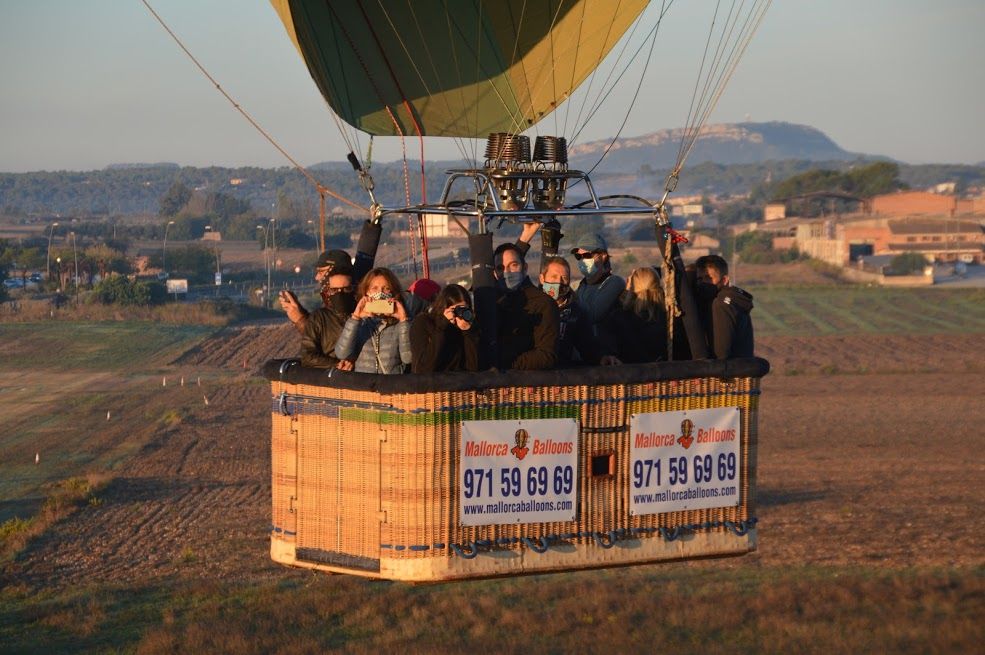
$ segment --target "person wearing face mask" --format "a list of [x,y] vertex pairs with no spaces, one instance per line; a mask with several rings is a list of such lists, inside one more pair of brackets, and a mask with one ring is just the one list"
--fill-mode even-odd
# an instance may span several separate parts
[[630,275],[616,307],[603,321],[601,331],[603,347],[607,355],[602,358],[602,364],[641,363],[667,360],[667,343],[666,312],[664,304],[664,293],[659,276],[652,267],[636,268]]
[[355,362],[354,371],[365,373],[390,374],[402,373],[412,360],[408,316],[400,296],[401,286],[393,272],[385,268],[375,268],[367,273],[360,283],[356,292],[357,302],[354,310],[346,321],[335,347],[336,356],[344,360],[352,358]]
[[[331,251],[340,253],[347,258],[333,262],[329,273],[321,266],[320,292],[324,306],[312,313],[305,313],[303,320],[301,347],[301,360],[303,366],[318,368],[340,368],[351,371],[353,361],[346,361],[337,356],[335,349],[336,343],[346,321],[356,305],[352,279],[353,271],[348,259],[342,251]],[[332,253],[323,253],[323,257],[319,259],[319,263],[323,263],[324,256]]]
[[753,307],[753,298],[751,294],[737,287],[732,286],[729,278],[727,262],[719,255],[707,255],[696,260],[696,295],[700,315],[704,322],[709,344],[712,348],[715,358],[722,359],[754,356],[754,333],[750,313]]
[[576,291],[576,301],[585,313],[596,335],[598,334],[598,325],[617,303],[619,296],[625,286],[625,281],[620,277],[612,273],[606,242],[600,234],[593,234],[579,240],[578,245],[570,251],[575,258],[580,273],[584,276]]
[[450,284],[438,292],[431,305],[412,320],[410,334],[413,373],[428,373],[444,371],[478,371],[479,336],[471,299],[467,290],[460,285]]
[[542,271],[539,277],[541,288],[548,296],[554,299],[559,311],[558,357],[560,366],[568,366],[580,363],[595,365],[599,362],[600,354],[599,343],[594,337],[586,315],[575,301],[574,293],[570,286],[570,266],[563,257],[551,256],[544,259]]
[[559,313],[557,305],[547,294],[533,285],[527,276],[527,266],[522,253],[514,243],[500,245],[494,252],[494,275],[498,289],[496,303],[498,354],[498,365],[499,369],[541,370],[553,368],[557,362],[557,344],[559,328]]
[[[329,250],[321,253],[315,263],[314,281],[319,288],[323,303],[323,307],[329,307],[329,297],[325,291],[328,287],[328,279],[333,270],[337,269],[352,278],[354,273],[349,255],[344,250]],[[300,302],[294,294],[286,290],[281,290],[278,297],[281,309],[285,311],[288,319],[299,333],[303,335],[310,313]]]
[[[355,261],[343,250],[328,250],[321,253],[315,263],[315,282],[320,286],[322,291],[327,287],[327,278],[334,268],[345,268],[354,283],[360,281],[366,272],[372,270],[382,231],[380,223],[367,220],[363,225],[357,245]],[[283,289],[279,294],[278,300],[288,319],[300,334],[304,336],[306,324],[310,313],[293,293]],[[323,292],[322,297],[324,308],[329,306],[328,299]]]

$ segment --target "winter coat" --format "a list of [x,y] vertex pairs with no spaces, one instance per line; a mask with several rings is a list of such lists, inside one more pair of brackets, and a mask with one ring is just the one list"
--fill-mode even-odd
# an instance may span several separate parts
[[590,324],[596,327],[616,305],[620,294],[625,288],[626,284],[624,279],[611,273],[600,282],[595,284],[589,284],[586,278],[582,280],[575,292],[576,301],[587,316]]
[[424,311],[414,318],[410,331],[410,338],[412,353],[412,373],[427,373],[443,371],[478,371],[478,351],[479,333],[478,326],[474,322],[470,329],[464,332],[447,320],[444,315]]
[[343,329],[346,319],[330,307],[323,307],[309,314],[306,318],[301,344],[301,358],[302,366],[318,368],[331,368],[336,366],[340,360],[335,351],[336,343]]
[[566,302],[559,306],[559,329],[558,350],[559,366],[565,366],[582,363],[594,365],[598,364],[602,353],[602,349],[587,316],[577,303],[572,292],[568,297]]
[[615,356],[624,363],[643,363],[667,360],[667,336],[665,315],[660,315],[655,321],[646,321],[635,313],[618,305],[604,320],[599,330],[604,352]]
[[709,339],[717,359],[722,359],[754,356],[754,334],[750,313],[753,307],[753,296],[739,287],[727,286],[720,290],[711,305],[711,332]]
[[335,347],[335,355],[341,359],[355,359],[354,371],[366,373],[394,374],[403,373],[406,365],[411,364],[410,321],[387,323],[384,319],[370,317],[361,320],[350,315],[344,326]]
[[553,368],[557,362],[557,345],[559,329],[559,312],[555,301],[525,278],[522,284],[513,291],[499,290],[497,301],[497,333],[499,350],[498,365],[500,369],[541,370]]

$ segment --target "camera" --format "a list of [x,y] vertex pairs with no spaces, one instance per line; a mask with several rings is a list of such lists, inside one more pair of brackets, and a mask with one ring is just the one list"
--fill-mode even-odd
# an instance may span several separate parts
[[474,322],[475,315],[472,309],[466,305],[458,305],[453,308],[453,313],[454,317],[461,319],[469,323]]

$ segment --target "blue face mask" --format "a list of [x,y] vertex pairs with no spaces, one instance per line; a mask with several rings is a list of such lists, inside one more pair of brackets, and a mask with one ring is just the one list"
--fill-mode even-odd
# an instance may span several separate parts
[[526,276],[525,272],[519,271],[514,272],[504,272],[501,281],[504,287],[511,291],[517,289],[522,283]]
[[549,296],[556,301],[560,295],[560,291],[561,283],[559,282],[549,283],[551,282],[544,282],[542,285],[542,290]]
[[576,263],[579,270],[583,275],[588,276],[594,272],[596,268],[596,261],[594,257],[584,259],[578,259]]

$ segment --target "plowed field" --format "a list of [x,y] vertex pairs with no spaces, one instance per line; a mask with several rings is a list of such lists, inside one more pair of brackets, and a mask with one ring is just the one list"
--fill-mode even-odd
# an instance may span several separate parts
[[[841,571],[943,571],[961,581],[957,588],[979,617],[985,606],[981,572],[985,559],[980,521],[985,492],[983,385],[985,381],[985,334],[763,335],[757,342],[758,352],[773,363],[773,372],[764,380],[760,419],[758,516],[761,542],[759,551],[746,557],[623,569],[618,580],[637,603],[633,585],[667,572],[761,571],[768,577],[818,567]],[[211,579],[230,586],[300,584],[313,574],[276,566],[269,560],[267,533],[270,517],[270,394],[267,382],[254,377],[257,366],[268,358],[295,355],[298,337],[289,325],[269,324],[226,328],[173,354],[152,373],[118,369],[128,392],[109,392],[105,370],[90,379],[91,385],[64,386],[87,400],[66,407],[48,390],[43,411],[8,403],[21,380],[11,369],[4,370],[0,451],[5,466],[16,459],[22,486],[4,482],[7,515],[37,506],[23,490],[51,459],[64,470],[108,469],[112,479],[94,501],[49,528],[3,568],[1,584],[26,599],[36,594],[65,594],[78,587],[147,588]],[[113,457],[59,452],[58,430],[38,431],[29,424],[41,415],[86,426],[85,436]],[[590,572],[518,580],[508,588],[518,595],[535,592],[536,585],[559,579],[561,585],[589,585],[601,572]],[[0,616],[0,641],[18,633],[17,622],[30,619],[16,611]],[[356,593],[374,583],[335,577],[337,587]],[[383,605],[401,587],[377,586]],[[598,608],[589,594],[581,599],[587,609]],[[488,611],[495,616],[505,608],[493,602]],[[39,465],[32,464],[36,450],[44,454]],[[161,618],[150,617],[146,626],[160,625]]]

